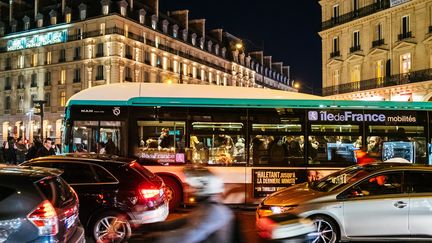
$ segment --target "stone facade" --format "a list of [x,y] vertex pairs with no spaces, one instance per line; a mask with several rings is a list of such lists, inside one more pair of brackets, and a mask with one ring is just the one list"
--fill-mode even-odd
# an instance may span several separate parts
[[402,1],[388,0],[321,0],[322,12],[322,31],[319,33],[322,39],[322,45],[323,95],[337,99],[392,100],[407,101],[427,101],[431,99],[432,83],[432,0],[406,0]]

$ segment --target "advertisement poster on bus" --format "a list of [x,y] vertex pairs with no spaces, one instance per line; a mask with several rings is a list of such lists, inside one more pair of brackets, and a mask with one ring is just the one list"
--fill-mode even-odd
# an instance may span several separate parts
[[253,194],[255,198],[265,197],[266,196],[277,191],[296,184],[307,182],[313,182],[319,180],[328,175],[338,170],[318,169],[257,169],[253,169],[252,172]]

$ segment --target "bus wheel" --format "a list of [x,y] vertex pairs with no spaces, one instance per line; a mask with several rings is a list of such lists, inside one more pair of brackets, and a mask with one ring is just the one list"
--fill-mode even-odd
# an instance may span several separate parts
[[172,211],[179,207],[180,207],[182,199],[182,189],[181,187],[176,180],[170,177],[162,176],[161,176],[167,188],[166,192],[167,198],[169,202],[169,207],[170,211]]

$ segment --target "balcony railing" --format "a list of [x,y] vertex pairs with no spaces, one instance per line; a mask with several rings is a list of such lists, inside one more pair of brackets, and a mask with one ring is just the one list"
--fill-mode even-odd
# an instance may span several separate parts
[[376,40],[372,42],[372,47],[376,47],[384,45],[384,39],[378,39],[380,40]]
[[66,62],[66,58],[59,58],[59,61],[57,62],[61,63]]
[[390,7],[390,0],[382,0],[372,4],[347,13],[339,16],[337,17],[333,17],[330,19],[326,21],[322,22],[322,30],[325,30],[351,21],[355,19],[370,15],[371,14],[381,11]]
[[350,53],[357,52],[355,51],[360,51],[361,50],[361,46],[359,45],[355,46],[350,47]]
[[400,41],[405,39],[412,38],[412,33],[411,31],[409,32],[402,33],[398,35],[398,40]]
[[125,77],[125,81],[132,82],[132,77]]
[[330,58],[339,57],[340,55],[340,51],[335,51],[330,53]]
[[5,88],[3,89],[7,90],[11,90],[13,88],[10,86],[5,86]]
[[96,53],[96,57],[103,57],[104,55],[104,53]]
[[325,96],[355,92],[373,89],[405,84],[421,82],[425,81],[432,80],[432,69],[425,69],[403,74],[397,74],[386,77],[375,78],[366,80],[362,80],[358,82],[352,82],[344,84],[333,86],[323,88],[323,95]]

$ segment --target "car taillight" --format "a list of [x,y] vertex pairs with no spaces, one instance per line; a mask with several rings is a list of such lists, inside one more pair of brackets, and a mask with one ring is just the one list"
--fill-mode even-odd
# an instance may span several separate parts
[[148,199],[153,198],[160,194],[160,189],[146,189],[140,188],[142,189],[139,189],[140,194],[144,199]]
[[29,214],[27,218],[31,222],[38,228],[39,232],[39,236],[41,236],[54,235],[58,233],[58,221],[57,214],[54,207],[52,205],[48,200],[46,200],[41,203],[38,206],[34,211]]

